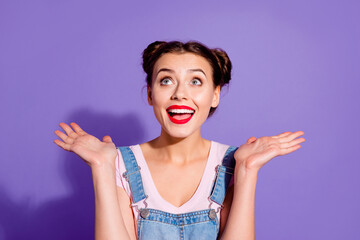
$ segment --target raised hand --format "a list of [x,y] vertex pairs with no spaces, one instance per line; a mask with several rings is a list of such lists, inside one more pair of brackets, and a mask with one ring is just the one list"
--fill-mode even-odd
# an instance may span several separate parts
[[263,166],[273,158],[280,155],[285,155],[295,151],[301,147],[299,144],[305,141],[305,138],[297,138],[305,133],[302,131],[298,131],[296,132],[285,132],[281,134],[274,136],[269,137],[267,136],[258,138],[254,137],[249,138],[247,142],[239,147],[234,154],[235,159],[237,164],[239,163],[247,169],[259,170]]
[[57,139],[53,142],[65,150],[76,153],[79,156],[91,167],[96,167],[100,166],[104,164],[111,164],[113,167],[115,163],[114,160],[117,154],[116,148],[110,137],[111,136],[104,136],[102,141],[95,137],[87,133],[80,128],[80,126],[75,123],[70,123],[71,127],[63,122],[58,125],[66,132],[64,133],[58,130],[55,131],[55,133],[62,141]]

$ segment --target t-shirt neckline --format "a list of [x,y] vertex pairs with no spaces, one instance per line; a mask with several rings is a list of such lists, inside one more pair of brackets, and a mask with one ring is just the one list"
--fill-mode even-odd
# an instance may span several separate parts
[[205,181],[206,176],[208,176],[209,167],[210,165],[210,161],[213,157],[214,147],[214,141],[211,141],[210,149],[208,157],[204,171],[202,177],[198,186],[195,192],[191,198],[186,202],[180,206],[178,207],[165,200],[160,194],[157,189],[154,182],[144,156],[141,148],[139,144],[135,145],[139,150],[140,155],[138,160],[141,161],[142,173],[146,175],[147,179],[151,180],[150,181],[150,184],[147,185],[151,188],[151,192],[155,194],[157,196],[151,196],[153,197],[160,201],[168,208],[172,209],[177,212],[181,210],[186,209],[187,206],[191,206],[192,202],[194,202],[198,197],[198,196],[202,191],[206,184]]

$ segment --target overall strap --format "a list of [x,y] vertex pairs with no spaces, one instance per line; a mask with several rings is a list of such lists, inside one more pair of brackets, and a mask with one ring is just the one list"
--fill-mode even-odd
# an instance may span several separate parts
[[234,154],[238,147],[233,146],[229,146],[229,147],[226,152],[222,161],[222,164],[217,166],[217,170],[216,176],[209,199],[212,201],[217,203],[222,206],[226,193],[228,186],[233,175],[234,174],[235,164]]
[[133,201],[135,203],[139,202],[147,197],[145,194],[142,181],[140,172],[140,168],[137,163],[136,159],[132,151],[129,147],[117,147],[120,149],[124,162],[126,170],[127,171],[123,173],[123,176],[129,183],[132,195]]

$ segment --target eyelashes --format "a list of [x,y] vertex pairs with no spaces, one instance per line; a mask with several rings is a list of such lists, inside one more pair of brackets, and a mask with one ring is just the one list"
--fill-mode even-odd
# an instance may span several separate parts
[[[172,82],[171,78],[167,77],[165,77],[160,80],[160,85],[170,85]],[[166,79],[169,84],[164,84],[164,83]]]
[[194,79],[190,81],[192,82],[196,82],[199,84],[193,84],[196,85],[202,85],[202,81],[198,78],[194,78]]
[[[160,85],[166,86],[167,85],[171,85],[173,82],[173,80],[169,77],[164,77],[160,79]],[[200,86],[204,83],[203,82],[200,78],[194,77],[196,78],[191,79],[190,83],[191,85]]]

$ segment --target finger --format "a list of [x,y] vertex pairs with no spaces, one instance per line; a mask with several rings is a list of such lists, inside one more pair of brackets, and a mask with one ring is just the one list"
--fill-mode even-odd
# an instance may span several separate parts
[[251,137],[247,140],[247,144],[249,144],[257,140],[257,138],[253,136]]
[[112,143],[112,140],[110,136],[107,135],[103,137],[103,142]]
[[74,139],[70,137],[69,137],[65,134],[62,132],[58,130],[57,129],[54,133],[62,140],[66,143],[68,144],[72,144],[74,141]]
[[58,125],[65,131],[67,135],[72,137],[76,137],[78,135],[71,129],[72,128],[63,122]]
[[285,132],[275,136],[272,137],[274,138],[279,138],[290,135],[292,132],[286,131],[288,132]]
[[297,138],[299,139],[295,139],[289,142],[282,143],[280,144],[280,148],[287,148],[292,147],[299,144],[303,142],[305,142],[305,138]]
[[88,134],[83,130],[81,129],[79,125],[74,122],[73,122],[69,124],[72,126],[71,127],[75,130],[75,132],[82,136],[86,134]]
[[282,149],[280,149],[280,151],[279,155],[285,155],[295,151],[299,149],[300,147],[301,149],[301,145],[296,145],[288,148]]
[[304,135],[304,132],[302,131],[298,131],[293,133],[292,133],[286,136],[279,138],[280,143],[287,142],[289,142],[298,137]]
[[59,146],[60,147],[67,151],[70,151],[70,145],[63,142],[57,139],[56,138],[53,142]]

